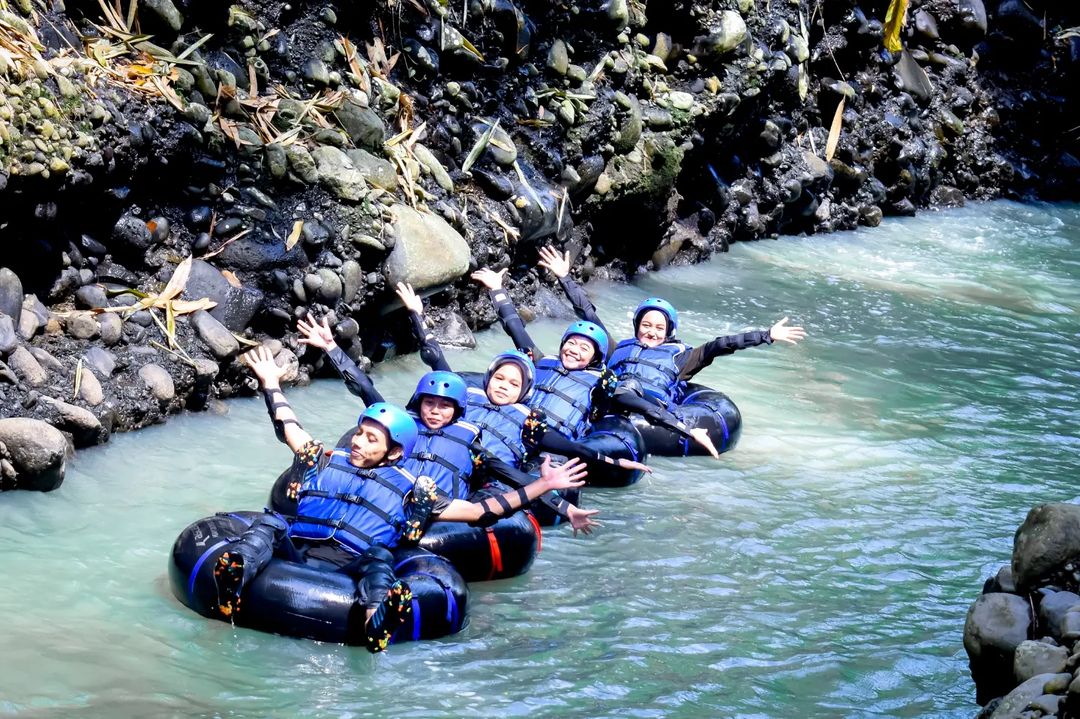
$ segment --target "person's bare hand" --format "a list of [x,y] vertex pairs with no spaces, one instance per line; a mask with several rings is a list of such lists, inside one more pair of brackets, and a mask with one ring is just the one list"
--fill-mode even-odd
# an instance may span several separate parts
[[635,471],[641,471],[647,474],[652,474],[653,471],[651,467],[643,463],[626,459],[619,459],[615,462],[620,468]]
[[309,312],[306,318],[298,321],[297,328],[300,335],[298,342],[329,352],[334,348],[335,344],[333,333],[328,324],[328,320],[325,316],[320,323],[316,321],[313,315]]
[[247,363],[259,381],[262,389],[280,389],[280,380],[287,373],[287,368],[278,366],[270,349],[263,344],[242,355],[242,360]]
[[601,511],[596,509],[588,510],[582,509],[574,505],[570,505],[567,511],[568,518],[573,529],[574,536],[577,536],[579,531],[586,535],[591,534],[595,528],[602,526],[600,522],[594,520],[593,517]]
[[483,268],[472,273],[471,278],[491,290],[502,289],[504,276],[508,272],[508,268],[498,271],[494,271],[488,268]]
[[789,327],[785,324],[789,321],[789,317],[785,317],[770,328],[770,335],[774,341],[781,341],[793,345],[805,338],[806,334],[804,328],[796,326]]
[[690,430],[690,434],[693,439],[705,448],[714,459],[719,459],[719,453],[710,437],[706,428],[701,427]]
[[541,480],[545,482],[548,490],[577,488],[582,486],[587,475],[587,469],[585,463],[579,458],[574,458],[556,468],[551,467],[551,458],[546,456],[540,470]]
[[539,250],[539,266],[543,267],[547,269],[560,279],[568,275],[570,271],[570,253],[567,251],[561,254],[551,246],[545,246]]
[[415,292],[411,286],[402,282],[398,282],[396,289],[396,293],[406,308],[411,312],[422,316],[424,310],[422,299]]

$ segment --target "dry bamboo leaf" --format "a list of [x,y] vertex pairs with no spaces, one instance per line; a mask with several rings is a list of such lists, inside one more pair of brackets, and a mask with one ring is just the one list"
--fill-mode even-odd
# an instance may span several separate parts
[[471,149],[464,162],[461,169],[463,173],[467,173],[486,148],[499,124],[499,120],[496,120],[493,124],[489,125],[488,129],[484,132]]
[[173,300],[169,302],[177,316],[193,313],[200,310],[207,310],[217,306],[216,302],[205,297],[197,300]]
[[232,332],[233,335],[240,344],[251,347],[259,347],[262,343],[250,340],[250,339],[242,336]]
[[883,35],[883,46],[891,52],[899,52],[903,47],[899,39],[902,28],[905,22],[908,6],[908,0],[891,0],[886,13]]
[[81,387],[83,368],[83,360],[81,357],[77,362],[75,370],[74,381],[73,399],[77,399]]
[[304,225],[304,220],[296,220],[287,238],[285,246],[287,251],[291,250],[296,244],[301,236]]
[[825,149],[825,160],[830,162],[833,157],[836,150],[842,127],[843,114],[846,98],[842,96],[834,114]]
[[251,96],[258,96],[258,89],[256,73],[254,64],[249,62],[248,67],[249,85],[250,89],[249,92]]
[[242,284],[235,274],[229,270],[222,270],[221,273],[226,280],[234,287],[241,288]]
[[191,270],[193,257],[189,256],[178,264],[172,276],[163,291],[159,294],[159,298],[164,301],[172,300],[182,292],[187,283]]
[[170,347],[176,347],[176,315],[173,304],[170,300],[165,303],[166,319],[166,327],[167,337]]
[[189,46],[177,56],[177,59],[183,60],[213,37],[213,34],[207,34],[191,45]]

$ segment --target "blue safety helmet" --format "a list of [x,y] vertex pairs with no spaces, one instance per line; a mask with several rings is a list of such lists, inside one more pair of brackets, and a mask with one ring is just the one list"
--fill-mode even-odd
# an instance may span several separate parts
[[597,358],[601,364],[606,362],[609,344],[609,337],[607,332],[600,326],[592,322],[578,321],[570,325],[564,333],[560,342],[560,348],[570,336],[577,335],[582,336],[593,342],[597,349]]
[[485,391],[493,373],[501,366],[509,363],[518,366],[522,374],[522,382],[521,393],[517,402],[524,402],[531,392],[534,384],[535,367],[531,359],[525,354],[517,350],[511,350],[499,354],[491,362],[484,376],[484,387]]
[[633,327],[636,335],[642,316],[646,313],[653,310],[658,311],[666,316],[668,325],[667,332],[667,338],[671,337],[675,334],[678,324],[678,315],[676,310],[672,304],[662,298],[650,297],[641,302],[635,311],[633,317]]
[[392,442],[401,447],[404,456],[408,456],[412,451],[418,438],[418,432],[414,418],[402,408],[386,402],[378,402],[370,405],[360,416],[357,422],[358,427],[365,420],[369,420],[378,424],[384,428]]
[[450,399],[455,405],[454,422],[464,414],[467,404],[467,386],[464,380],[457,374],[447,371],[434,371],[426,374],[421,378],[413,395],[406,408],[418,413],[421,396],[426,395]]

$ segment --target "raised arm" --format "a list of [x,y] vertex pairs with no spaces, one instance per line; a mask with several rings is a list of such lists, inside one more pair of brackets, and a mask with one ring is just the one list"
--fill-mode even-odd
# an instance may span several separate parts
[[542,357],[543,353],[529,335],[521,318],[509,297],[503,288],[503,279],[507,269],[496,272],[486,268],[473,272],[471,277],[488,289],[489,295],[503,329],[511,338],[519,350],[526,353],[536,361]]
[[[607,332],[607,328],[599,317],[594,306],[583,287],[576,283],[570,275],[570,255],[569,251],[559,254],[553,247],[545,246],[538,251],[540,259],[538,265],[549,270],[557,277],[566,296],[571,303],[576,314],[580,319],[597,324]],[[609,339],[608,354],[615,350],[615,341],[608,331]]]
[[414,334],[419,342],[421,359],[433,370],[440,371],[452,371],[437,340],[427,324],[424,315],[422,299],[413,290],[411,286],[404,283],[398,283],[396,292],[403,304],[409,312]]
[[805,338],[807,332],[801,327],[787,327],[788,318],[786,317],[773,325],[769,330],[748,332],[735,335],[717,337],[710,341],[679,356],[676,360],[680,368],[680,380],[688,380],[703,369],[709,366],[716,357],[732,354],[739,350],[780,341],[793,345]]
[[313,438],[300,424],[297,417],[285,397],[280,386],[280,381],[287,369],[278,366],[268,347],[260,346],[246,353],[243,358],[258,379],[271,420],[274,426],[276,436],[295,453],[299,453],[303,448],[311,443]]
[[368,374],[363,371],[334,341],[332,332],[325,317],[320,324],[309,312],[306,319],[298,320],[299,342],[323,350],[344,380],[347,387],[351,393],[361,398],[364,404],[369,405],[385,400],[375,387]]

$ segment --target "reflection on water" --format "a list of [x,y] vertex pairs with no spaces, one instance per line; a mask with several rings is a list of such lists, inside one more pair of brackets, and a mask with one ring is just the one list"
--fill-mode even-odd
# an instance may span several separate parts
[[[744,716],[749,717],[970,716],[975,708],[960,639],[964,614],[984,578],[1008,557],[1012,532],[1032,503],[1075,498],[1070,460],[1080,444],[1074,401],[1078,380],[1080,208],[996,203],[890,222],[872,231],[740,245],[711,264],[647,275],[636,286],[595,285],[590,288],[608,325],[628,335],[630,310],[646,295],[661,294],[679,306],[682,337],[691,343],[788,317],[812,334],[803,345],[751,349],[716,361],[699,379],[730,394],[743,410],[745,427],[739,448],[719,461],[658,459],[654,476],[632,489],[590,492],[587,503],[602,508],[605,528],[595,537],[577,540],[561,529],[546,533],[543,553],[528,576],[474,587],[471,626],[456,638],[397,647],[385,655],[240,630],[193,615],[171,597],[164,576],[171,541],[188,522],[218,510],[259,507],[289,452],[274,439],[259,399],[231,402],[228,416],[185,416],[78,456],[61,491],[49,495],[7,494],[0,503],[4,579],[0,602],[5,621],[0,712],[28,716]],[[289,393],[308,430],[330,439],[355,418],[359,405],[335,382],[323,382]],[[375,379],[392,399],[404,400],[423,368],[416,357],[379,365]],[[479,369],[508,343],[500,333],[481,334],[479,351],[449,354],[459,369]],[[554,346],[562,326],[545,320],[534,327],[547,346]]]

